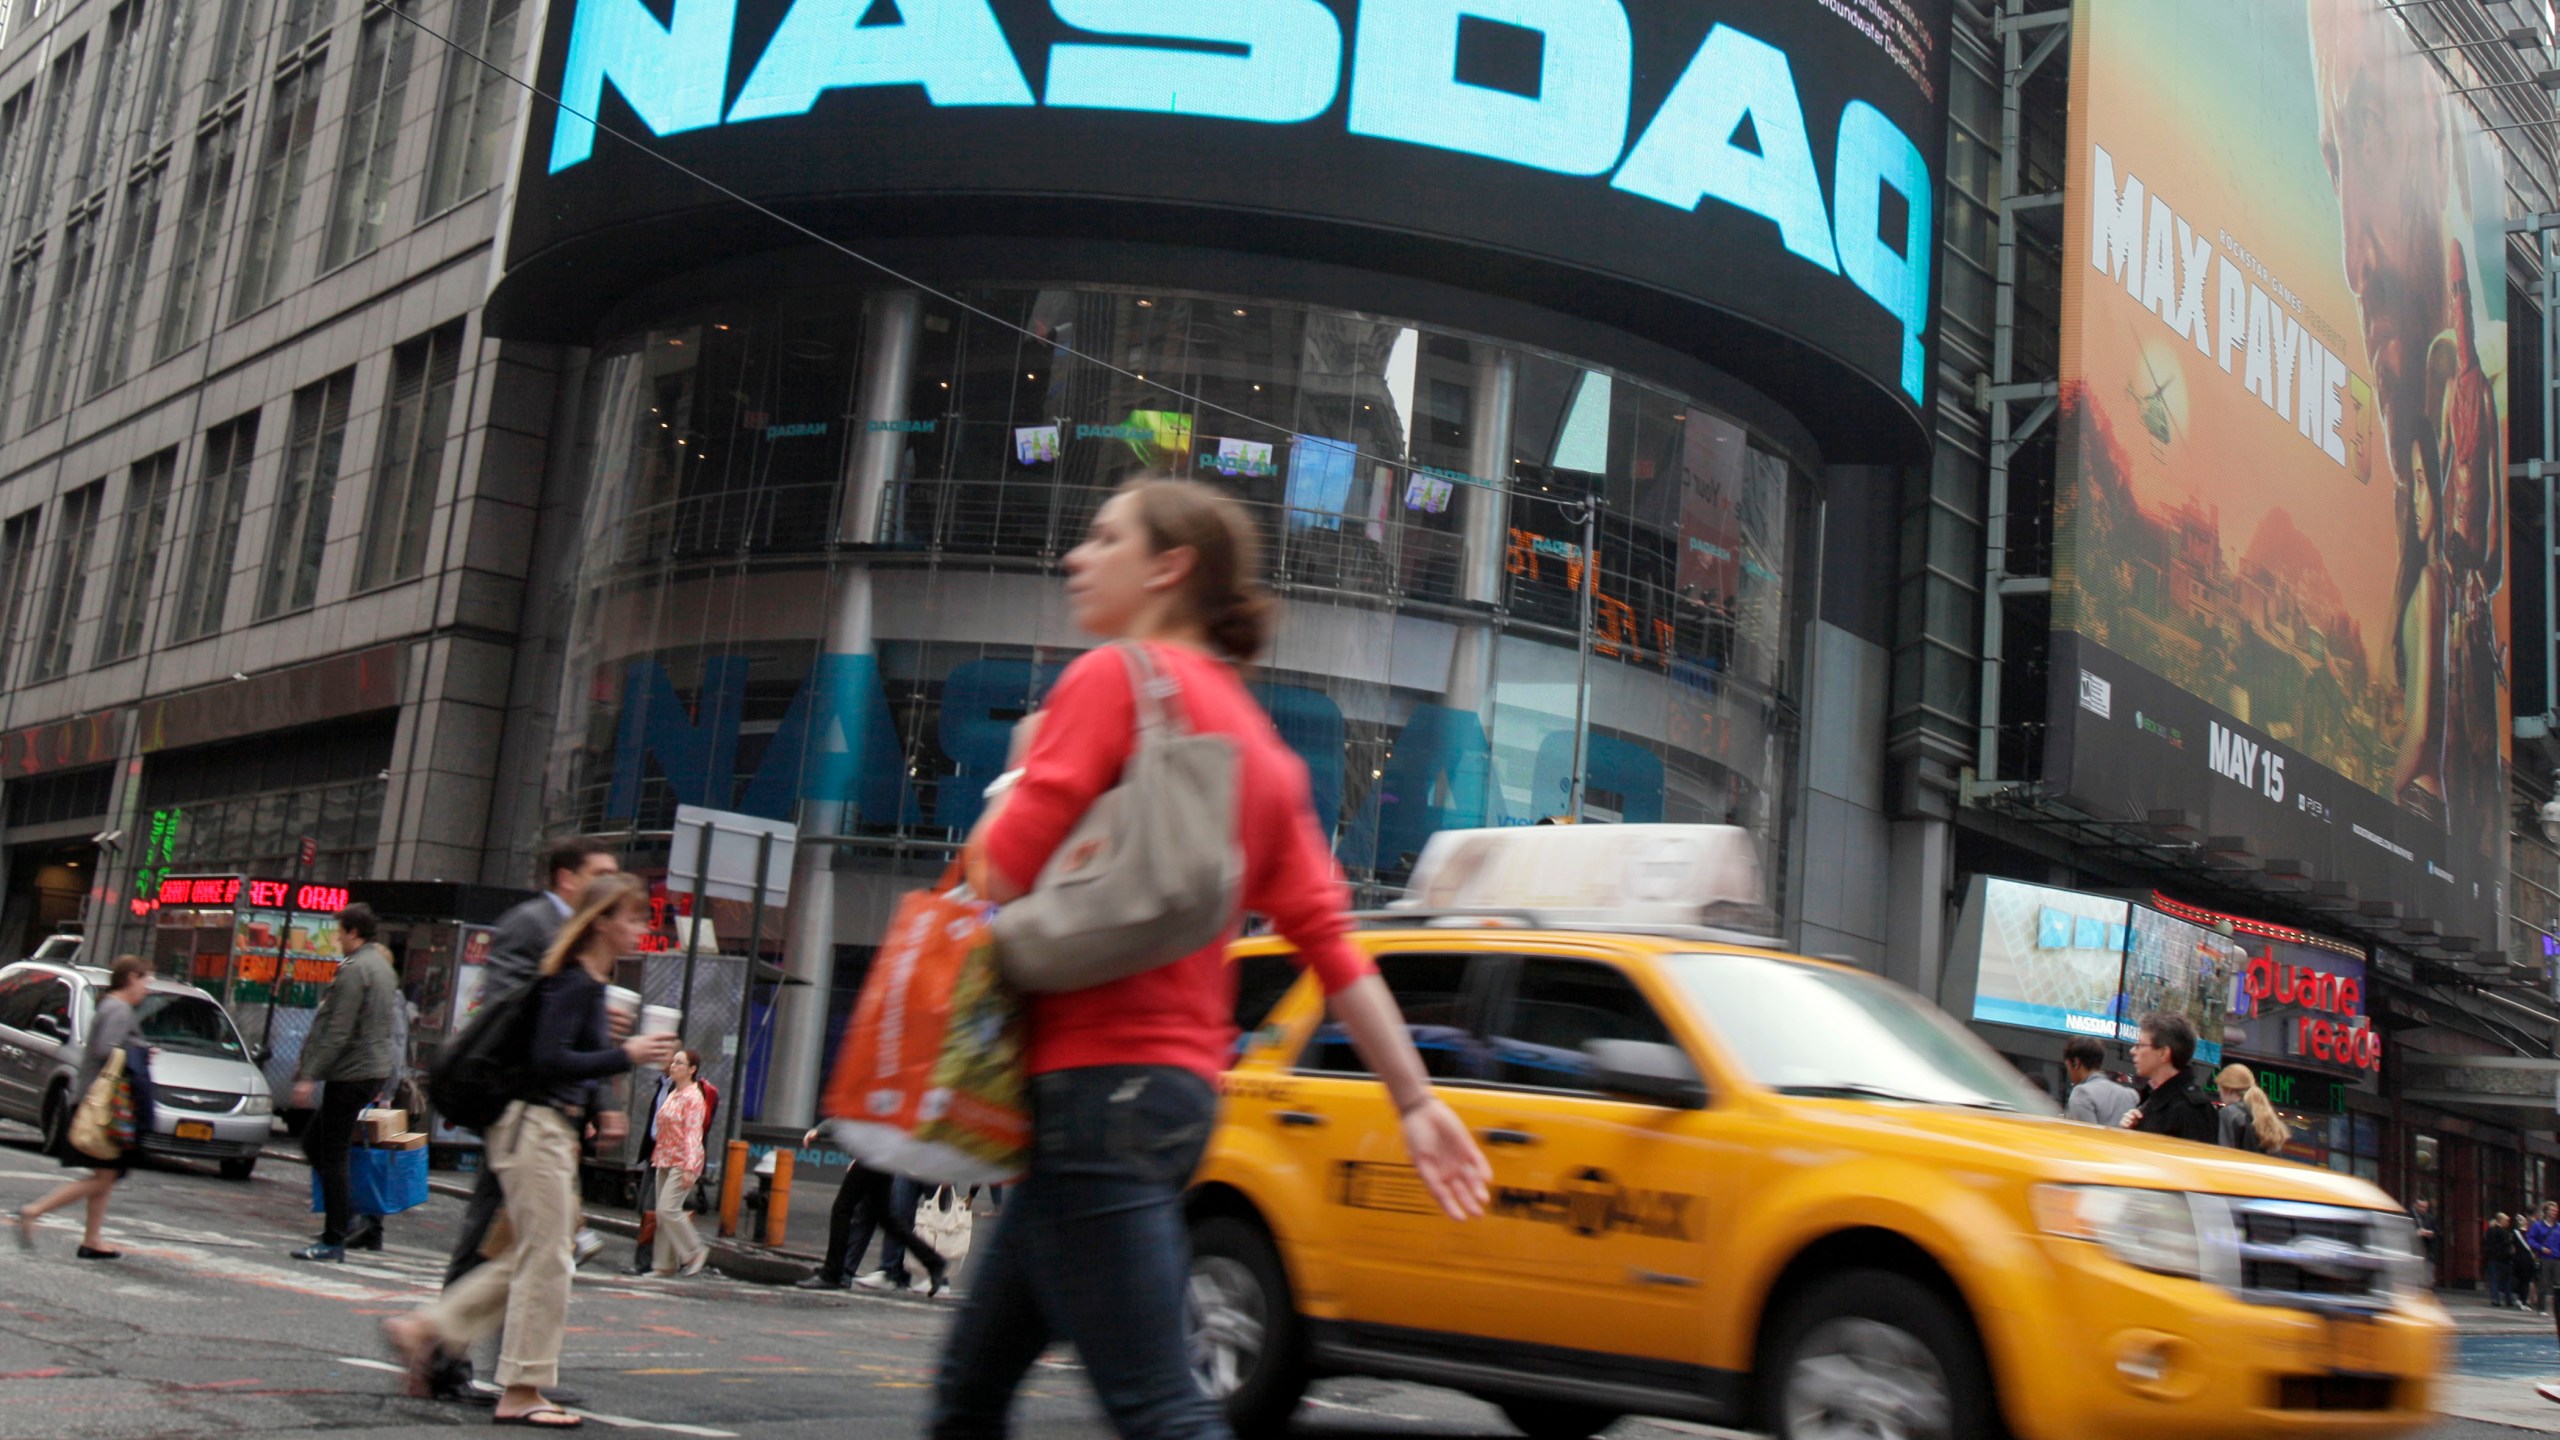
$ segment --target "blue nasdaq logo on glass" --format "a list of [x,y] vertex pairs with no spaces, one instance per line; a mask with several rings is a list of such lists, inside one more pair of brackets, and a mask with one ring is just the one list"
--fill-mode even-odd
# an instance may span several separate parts
[[[1824,186],[1789,53],[1731,24],[1714,24],[1687,57],[1640,55],[1622,0],[1361,0],[1350,27],[1322,0],[1050,0],[1056,21],[1100,38],[1048,43],[1038,92],[990,0],[898,0],[895,23],[861,24],[876,0],[792,0],[733,99],[727,94],[738,0],[675,0],[664,24],[639,0],[577,0],[547,164],[555,176],[592,157],[596,114],[608,83],[655,136],[804,115],[830,90],[917,86],[934,108],[1017,107],[1132,112],[1274,126],[1306,125],[1339,110],[1349,135],[1454,152],[1592,183],[1690,213],[1711,200],[1766,219],[1785,252],[1804,265],[1845,279],[1900,326],[1899,387],[1915,402],[1922,396],[1933,225],[1929,168],[1922,149],[1877,106],[1858,98],[1819,118],[1832,131],[1831,182]],[[1490,34],[1535,69],[1517,88],[1465,79],[1464,45]],[[1673,66],[1679,78],[1639,129],[1630,113],[1638,73]]]

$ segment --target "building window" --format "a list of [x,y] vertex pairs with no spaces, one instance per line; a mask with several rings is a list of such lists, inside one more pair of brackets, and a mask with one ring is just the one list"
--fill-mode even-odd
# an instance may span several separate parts
[[193,530],[181,582],[175,639],[186,642],[217,632],[222,626],[257,434],[258,414],[253,411],[207,433]]
[[135,136],[145,154],[168,144],[173,138],[181,88],[179,80],[191,31],[192,7],[187,0],[161,0],[149,29],[147,64],[141,89]]
[[244,87],[252,73],[259,40],[260,0],[224,0],[215,29],[203,103],[207,109],[218,105]]
[[15,235],[20,242],[38,230],[50,209],[53,159],[65,148],[73,98],[80,77],[85,51],[85,39],[76,43],[54,63],[47,84],[41,117],[35,128],[34,151],[30,159],[18,203]]
[[447,56],[421,217],[438,214],[489,187],[501,159],[512,89],[507,71],[514,59],[521,0],[460,0],[454,16],[454,44]]
[[6,807],[7,824],[12,828],[62,823],[108,813],[116,766],[99,766],[12,782],[8,787]]
[[167,872],[207,871],[278,875],[290,873],[302,837],[314,839],[320,856],[309,877],[317,882],[362,878],[370,872],[396,729],[387,715],[152,755],[142,775],[142,810],[157,841],[153,858],[165,857]]
[[31,582],[41,509],[31,507],[0,524],[0,682],[5,682],[13,652],[24,592]]
[[149,263],[161,209],[160,199],[167,169],[163,163],[144,170],[127,186],[122,221],[110,260],[103,305],[99,340],[89,380],[90,394],[96,394],[124,380],[130,359],[134,330],[150,268]]
[[155,357],[164,360],[195,341],[212,307],[215,264],[220,248],[228,199],[233,189],[241,126],[238,112],[226,115],[198,137],[181,214]]
[[315,601],[354,384],[352,367],[295,393],[290,435],[257,615],[260,620],[309,607]]
[[275,85],[267,132],[259,158],[233,320],[241,319],[270,303],[281,289],[295,235],[295,225],[314,131],[325,51],[317,48],[295,57]]
[[34,153],[36,84],[32,80],[0,104],[0,221],[15,212],[15,200]]
[[91,550],[103,502],[104,482],[99,480],[69,493],[63,498],[52,571],[40,615],[30,680],[43,681],[59,677],[69,669],[74,634],[85,595]]
[[32,340],[32,321],[41,250],[32,248],[13,259],[8,270],[5,292],[0,292],[0,433],[4,433],[11,400],[14,396],[17,370]]
[[30,427],[58,415],[70,389],[69,376],[76,363],[76,338],[90,307],[90,290],[94,277],[100,214],[93,209],[73,219],[65,229],[63,255],[55,276],[55,287],[31,386],[27,423]]
[[290,52],[327,28],[333,16],[333,0],[286,0],[280,32],[280,42],[283,50]]
[[359,590],[417,576],[422,570],[456,381],[464,326],[459,320],[394,349],[392,383],[386,402],[382,437],[357,583]]
[[412,52],[413,30],[408,19],[416,0],[388,0],[374,6],[364,23],[342,142],[323,263],[327,270],[374,249],[380,242],[390,189]]
[[178,452],[174,446],[132,466],[110,579],[112,588],[98,646],[97,663],[103,665],[139,653],[147,632],[152,588],[156,579],[176,473]]
[[106,173],[113,163],[117,137],[123,133],[123,117],[144,57],[144,0],[127,0],[109,13],[98,81],[92,95],[89,122],[79,141],[79,156],[71,191],[76,198],[90,194],[109,177]]

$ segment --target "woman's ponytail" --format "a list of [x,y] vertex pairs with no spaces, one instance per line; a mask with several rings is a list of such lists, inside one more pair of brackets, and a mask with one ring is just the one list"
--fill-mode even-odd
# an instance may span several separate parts
[[1260,537],[1242,505],[1228,495],[1198,482],[1147,472],[1122,484],[1120,493],[1131,497],[1154,552],[1188,547],[1196,556],[1184,593],[1196,621],[1217,653],[1237,665],[1248,665],[1268,649],[1276,626],[1277,601],[1260,581]]

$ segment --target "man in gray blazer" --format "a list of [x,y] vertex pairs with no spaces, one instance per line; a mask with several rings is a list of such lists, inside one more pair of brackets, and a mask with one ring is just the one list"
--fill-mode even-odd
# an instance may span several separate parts
[[[302,1143],[322,1190],[326,1222],[318,1242],[292,1252],[293,1259],[343,1262],[351,1228],[349,1151],[361,1112],[381,1091],[397,1065],[399,978],[388,953],[376,940],[378,921],[371,908],[358,902],[336,913],[337,937],[344,956],[333,981],[323,994],[297,1065],[291,1100],[296,1108],[313,1109]],[[289,958],[280,955],[275,987],[279,994],[288,979]]]
[[[481,983],[482,995],[498,995],[534,975],[565,921],[574,913],[591,880],[619,872],[617,858],[598,839],[573,835],[551,845],[544,856],[544,892],[509,909],[496,924]],[[448,1288],[483,1262],[482,1249],[505,1202],[497,1177],[484,1166],[476,1181],[443,1283]],[[471,1387],[472,1363],[456,1357],[441,1365],[431,1380],[437,1397],[487,1404],[487,1397]],[[549,1394],[558,1401],[561,1392],[554,1388]]]

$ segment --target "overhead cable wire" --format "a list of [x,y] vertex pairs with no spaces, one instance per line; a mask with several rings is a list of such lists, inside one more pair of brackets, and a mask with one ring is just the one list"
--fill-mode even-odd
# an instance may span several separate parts
[[1552,502],[1553,495],[1531,495],[1506,484],[1501,477],[1479,477],[1364,451],[1352,442],[1308,434],[1181,389],[1046,336],[907,273],[747,195],[605,123],[601,116],[573,109],[562,99],[386,0],[369,0],[370,7],[389,13],[540,100],[716,194],[918,292],[1075,359],[1149,387],[1201,411],[1217,413],[1292,440],[1316,440],[1330,447],[1348,447],[1353,457],[1399,471]]

